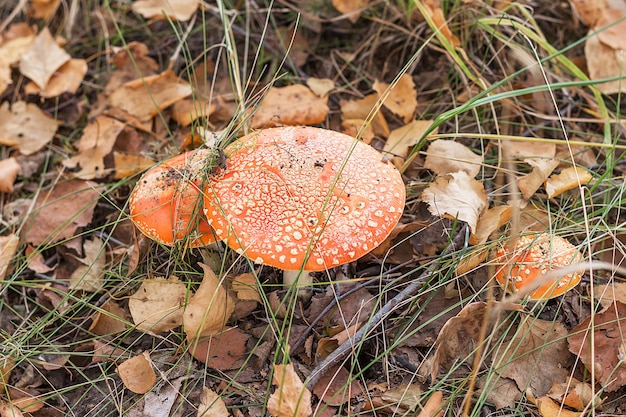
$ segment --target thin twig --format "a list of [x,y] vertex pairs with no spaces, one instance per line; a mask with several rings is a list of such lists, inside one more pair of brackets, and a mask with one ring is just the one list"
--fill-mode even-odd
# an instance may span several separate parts
[[[314,387],[322,376],[332,367],[342,360],[353,348],[364,340],[367,335],[377,327],[390,312],[394,310],[397,306],[416,294],[434,271],[439,266],[439,262],[435,262],[394,297],[390,300],[361,328],[357,331],[353,337],[341,345],[315,367],[308,378],[306,385],[310,390]],[[466,241],[466,234],[467,226],[464,226],[442,253],[440,259],[453,252],[462,244]]]

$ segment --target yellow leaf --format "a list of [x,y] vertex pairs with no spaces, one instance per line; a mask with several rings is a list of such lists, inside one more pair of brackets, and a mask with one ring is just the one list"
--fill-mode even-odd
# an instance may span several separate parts
[[587,184],[592,178],[591,172],[583,168],[574,166],[563,169],[560,174],[553,175],[545,181],[545,188],[549,198],[552,198],[561,194],[569,190],[578,188],[580,186]]
[[375,80],[373,88],[378,94],[379,98],[383,100],[384,106],[397,115],[401,117],[405,124],[412,119],[418,105],[415,84],[412,78],[409,74],[404,73],[397,81],[397,83],[393,85]]
[[144,353],[127,360],[119,365],[116,370],[126,388],[135,393],[139,394],[143,394],[149,391],[154,385],[156,381],[156,375],[152,366],[152,363],[148,352],[144,352]]
[[272,416],[281,417],[308,417],[312,415],[313,411],[311,405],[311,393],[304,385],[296,373],[292,364],[285,365],[274,365],[273,384],[278,386],[276,391],[270,395],[267,405],[268,410]]

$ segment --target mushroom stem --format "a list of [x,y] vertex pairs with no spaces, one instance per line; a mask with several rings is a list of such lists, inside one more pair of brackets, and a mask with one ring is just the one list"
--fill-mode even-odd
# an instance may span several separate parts
[[310,287],[313,282],[311,271],[303,270],[283,270],[283,284],[285,288],[288,288],[294,286],[298,287],[298,295],[301,297],[305,297],[310,294]]

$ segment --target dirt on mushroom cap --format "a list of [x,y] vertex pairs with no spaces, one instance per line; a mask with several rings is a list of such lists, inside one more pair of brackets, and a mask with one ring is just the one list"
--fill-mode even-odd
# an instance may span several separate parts
[[405,200],[405,191],[402,179],[396,168],[382,160],[383,156],[370,146],[341,133],[312,127],[283,127],[263,130],[243,137],[226,148],[228,168],[210,179],[205,199],[205,212],[218,237],[226,240],[231,248],[238,250],[256,262],[288,270],[322,270],[356,260],[380,244],[386,238],[401,216]]
[[129,200],[130,217],[134,224],[147,236],[163,244],[172,245],[177,241],[187,239],[187,244],[193,247],[206,245],[215,242],[214,233],[202,214],[200,191],[202,182],[202,177],[207,158],[211,158],[211,150],[195,150],[176,156],[147,171],[138,182]]

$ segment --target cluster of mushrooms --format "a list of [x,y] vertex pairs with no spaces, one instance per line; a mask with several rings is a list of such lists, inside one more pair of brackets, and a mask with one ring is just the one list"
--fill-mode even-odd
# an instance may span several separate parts
[[[161,244],[170,245],[182,242],[191,247],[198,247],[221,241],[256,263],[272,266],[285,271],[285,284],[289,285],[298,279],[300,285],[310,284],[310,277],[302,271],[322,271],[356,260],[380,245],[388,236],[400,219],[405,203],[405,187],[399,171],[372,147],[345,134],[313,127],[282,127],[261,130],[242,137],[225,148],[225,166],[207,167],[207,160],[215,160],[214,151],[203,149],[193,150],[169,159],[146,172],[136,185],[129,202],[130,218],[142,233]],[[495,257],[500,266],[495,279],[507,289],[515,292],[553,269],[579,262],[583,256],[566,240],[547,234],[518,238],[513,248],[502,247]],[[557,297],[580,282],[580,274],[574,273],[548,281],[529,295],[533,300]]]

